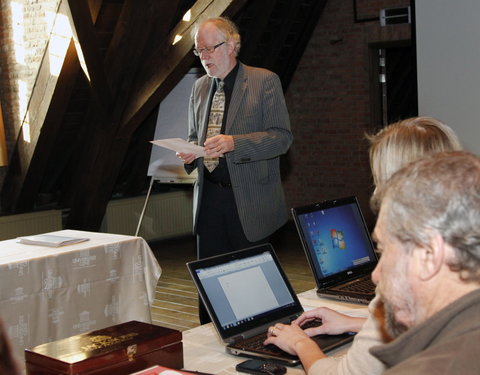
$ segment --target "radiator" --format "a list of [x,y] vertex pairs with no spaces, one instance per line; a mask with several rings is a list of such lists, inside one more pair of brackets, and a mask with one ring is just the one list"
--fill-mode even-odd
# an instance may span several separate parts
[[46,211],[40,211],[14,215],[0,216],[0,240],[5,240],[15,238],[20,236],[24,236],[55,231],[62,230],[62,210],[48,210]]
[[[192,191],[178,191],[151,195],[146,210],[139,233],[145,240],[155,240],[192,234]],[[48,210],[12,215],[0,216],[0,240],[5,240],[23,236],[62,230],[62,210]],[[139,218],[145,202],[145,196],[126,199],[114,200],[109,202],[100,230],[101,232],[131,235],[135,234]]]
[[[192,233],[192,191],[178,191],[151,195],[143,218],[141,227],[138,235],[146,240],[156,240],[179,236],[187,235]],[[145,196],[118,200],[113,200],[109,202],[104,219],[102,223],[101,232],[131,235],[135,235],[138,223],[145,201]]]

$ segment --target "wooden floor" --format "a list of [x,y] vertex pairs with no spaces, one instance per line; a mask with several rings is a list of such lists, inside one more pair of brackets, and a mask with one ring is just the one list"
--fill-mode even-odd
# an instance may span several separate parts
[[[172,239],[149,243],[162,268],[162,274],[157,286],[155,300],[152,307],[152,319],[154,324],[176,329],[182,331],[199,326],[196,290],[186,268],[185,263],[196,258],[196,250],[195,237],[190,237]],[[314,288],[315,284],[293,223],[288,223],[272,237],[271,242],[292,285],[297,293]]]

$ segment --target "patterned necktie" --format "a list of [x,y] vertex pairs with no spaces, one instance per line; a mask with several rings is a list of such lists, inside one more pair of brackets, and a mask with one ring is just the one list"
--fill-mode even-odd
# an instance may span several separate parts
[[[224,112],[225,102],[225,95],[223,87],[225,82],[219,81],[217,89],[213,97],[210,112],[207,131],[206,138],[209,138],[219,134],[221,130]],[[219,163],[219,159],[216,157],[210,157],[204,156],[204,164],[207,169],[211,172],[217,167]]]

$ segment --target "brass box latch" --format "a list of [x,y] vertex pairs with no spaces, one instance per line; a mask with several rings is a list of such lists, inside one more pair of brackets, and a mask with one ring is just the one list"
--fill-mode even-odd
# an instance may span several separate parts
[[127,351],[128,361],[133,361],[135,356],[137,352],[137,346],[138,345],[134,344],[127,347]]

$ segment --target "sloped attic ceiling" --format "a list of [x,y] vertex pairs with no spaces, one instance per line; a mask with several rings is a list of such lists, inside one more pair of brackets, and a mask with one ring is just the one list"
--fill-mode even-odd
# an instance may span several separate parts
[[[52,77],[47,66],[42,64],[30,103],[30,126],[35,128],[34,137],[29,144],[18,138],[2,192],[2,207],[9,213],[27,212],[44,207],[65,209],[68,229],[99,230],[108,202],[113,196],[128,196],[141,194],[146,185],[150,146],[149,142],[153,137],[158,105],[190,68],[198,63],[191,51],[193,44],[188,31],[200,17],[227,15],[239,25],[243,40],[240,58],[245,63],[271,69],[279,75],[286,89],[327,0],[198,0],[147,0],[139,2],[135,0],[63,0],[60,9],[69,19],[79,43],[76,47],[72,39],[66,47],[63,62],[58,77]],[[185,35],[180,42],[172,46],[173,36],[178,33]],[[180,21],[190,7],[191,22]]]

